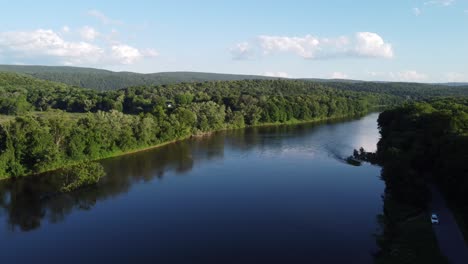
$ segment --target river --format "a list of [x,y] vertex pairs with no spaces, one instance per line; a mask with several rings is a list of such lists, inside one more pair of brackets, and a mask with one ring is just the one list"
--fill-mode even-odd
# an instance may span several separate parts
[[375,150],[379,135],[376,122],[378,114],[374,113],[360,119],[326,123],[254,128],[221,132],[208,137],[182,141],[155,149],[101,161],[108,175],[95,187],[84,189],[72,194],[52,195],[58,183],[53,174],[0,183],[0,263],[7,263],[189,263],[373,263],[372,253],[377,249],[374,235],[379,229],[377,215],[381,213],[384,184],[379,177],[381,168],[366,164],[356,167],[343,162],[343,158],[352,154],[353,149],[361,146],[370,151]]

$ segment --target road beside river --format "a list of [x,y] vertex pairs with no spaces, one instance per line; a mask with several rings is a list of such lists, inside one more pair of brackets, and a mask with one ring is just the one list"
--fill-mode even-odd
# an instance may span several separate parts
[[[441,252],[447,257],[452,264],[464,264],[468,263],[468,249],[464,240],[463,235],[457,223],[453,214],[446,204],[444,198],[438,189],[434,186],[431,187],[432,197],[432,201],[430,207],[432,213],[436,213],[439,217],[440,224],[436,225],[433,225],[434,232],[437,238]],[[429,222],[429,215],[428,220]]]

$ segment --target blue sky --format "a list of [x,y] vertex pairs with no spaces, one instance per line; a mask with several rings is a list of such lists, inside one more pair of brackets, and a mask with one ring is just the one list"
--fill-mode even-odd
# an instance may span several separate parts
[[252,1],[156,1],[44,1],[0,0],[2,11],[0,18],[0,64],[71,65],[140,72],[191,71],[255,74],[289,77],[345,78],[369,80],[408,81],[429,82],[468,81],[468,0],[406,0],[384,1],[367,0],[267,1],[262,0]]

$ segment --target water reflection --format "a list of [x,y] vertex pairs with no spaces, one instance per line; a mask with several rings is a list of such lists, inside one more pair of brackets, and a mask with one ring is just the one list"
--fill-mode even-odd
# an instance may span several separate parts
[[48,219],[52,224],[63,220],[65,216],[74,210],[89,210],[100,200],[126,193],[135,182],[146,181],[163,178],[165,173],[172,171],[179,175],[183,175],[191,170],[196,162],[223,158],[224,140],[222,134],[204,139],[184,141],[168,145],[158,149],[101,161],[107,173],[98,185],[68,194],[58,194],[61,184],[59,177],[53,173],[47,173],[43,175],[6,181],[0,184],[0,212],[7,216],[9,229],[13,231],[18,228],[22,231],[29,231],[40,227],[42,219]]
[[[265,156],[276,155],[283,155],[291,158],[296,155],[304,157],[304,153],[309,153],[311,157],[319,153],[340,159],[351,152],[352,148],[356,147],[354,136],[359,138],[359,144],[365,143],[366,138],[365,129],[358,134],[350,134],[346,127],[346,123],[339,126],[321,124],[289,126],[278,126],[244,129],[218,133],[209,137],[192,139],[175,143],[156,149],[102,161],[107,174],[98,185],[68,194],[57,194],[59,189],[62,184],[59,177],[52,173],[32,177],[0,182],[0,220],[5,219],[9,231],[30,231],[40,228],[44,220],[53,223],[57,223],[65,220],[68,215],[76,210],[90,210],[100,201],[127,193],[135,183],[162,180],[165,175],[170,172],[176,175],[186,175],[195,167],[207,162],[223,161],[226,149],[240,155],[253,151]],[[369,122],[370,126],[375,126],[375,122]],[[338,120],[334,122],[343,122],[343,120]],[[304,144],[305,140],[311,144]]]

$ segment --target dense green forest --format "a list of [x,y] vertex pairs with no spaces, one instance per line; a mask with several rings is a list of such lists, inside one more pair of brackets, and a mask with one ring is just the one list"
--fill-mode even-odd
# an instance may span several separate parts
[[331,82],[326,85],[337,89],[358,91],[392,95],[411,100],[420,100],[429,99],[435,97],[452,96],[456,97],[463,96],[468,96],[468,86],[452,86],[436,84],[406,83],[401,83],[393,82],[389,83],[377,82],[357,82],[349,84],[342,82]]
[[[394,263],[397,259],[401,264],[401,258],[405,258],[411,263],[443,262],[437,257],[429,258],[427,252],[430,247],[436,252],[435,239],[427,235],[432,233],[430,224],[427,220],[426,208],[431,198],[429,187],[432,183],[439,187],[444,193],[459,219],[459,223],[463,229],[467,230],[468,222],[468,97],[429,100],[425,102],[415,102],[381,113],[378,120],[381,136],[376,155],[370,154],[370,158],[382,166],[382,177],[386,184],[386,189],[384,199],[384,214],[382,218],[384,225],[384,232],[382,236],[382,251],[379,260],[392,260],[388,262],[383,261],[379,263]],[[427,238],[421,240],[422,235]],[[430,240],[434,241],[431,246]]]
[[0,73],[0,113],[4,114],[0,128],[0,176],[5,177],[18,176],[37,173],[89,160],[93,160],[164,143],[194,135],[230,128],[238,128],[270,123],[286,123],[321,120],[340,117],[365,114],[375,106],[394,104],[402,100],[398,97],[384,94],[350,91],[335,89],[316,83],[292,80],[255,80],[191,83],[157,86],[145,86],[128,88],[115,91],[99,92],[94,90],[71,87],[64,84],[38,80],[28,76],[9,73]]
[[[251,115],[246,115],[248,125],[255,124],[259,121],[266,122],[283,122],[293,118],[306,120],[311,118],[353,113],[354,109],[348,110],[345,105],[352,101],[356,104],[348,107],[367,107],[374,105],[392,104],[401,102],[401,98],[396,96],[382,94],[348,91],[335,89],[316,83],[292,80],[255,80],[190,83],[185,83],[169,85],[132,87],[115,91],[100,92],[93,90],[73,87],[60,83],[39,80],[28,76],[0,72],[0,114],[15,115],[31,111],[46,111],[52,109],[57,109],[72,113],[81,113],[116,110],[128,114],[154,113],[167,108],[168,104],[176,106],[186,106],[194,103],[213,102],[219,105],[223,105],[233,111],[250,111]],[[285,115],[263,112],[255,107],[270,108],[277,112],[276,108]],[[360,108],[356,112],[362,112]]]
[[[225,129],[274,123],[289,123],[319,120],[365,114],[375,107],[384,105],[389,106],[399,104],[410,99],[404,94],[410,92],[411,86],[399,86],[398,90],[387,90],[370,85],[368,91],[359,91],[350,84],[345,87],[333,88],[333,84],[296,80],[263,80],[217,81],[197,83],[184,83],[154,86],[139,86],[103,92],[70,86],[62,83],[41,80],[25,75],[10,73],[0,73],[0,177],[18,176],[37,173],[81,162],[85,160],[93,160],[164,143],[194,135]],[[468,93],[467,89],[460,88],[425,87],[428,89],[415,89],[415,98]]]
[[[143,74],[127,72],[114,72],[106,70],[89,68],[54,66],[33,66],[11,65],[0,65],[0,72],[7,72],[25,74],[39,79],[58,82],[78,87],[94,89],[99,91],[116,90],[134,86],[149,86],[168,85],[180,83],[192,83],[213,81],[271,80],[279,79],[277,78],[262,76],[223,74],[192,72],[168,72],[147,74]],[[412,99],[428,98],[432,96],[449,96],[468,95],[468,85],[461,83],[433,84],[403,83],[367,82],[351,80],[305,79],[297,79],[300,81],[319,83],[338,89],[360,91],[389,94]]]
[[116,90],[132,86],[172,84],[186,82],[225,81],[260,79],[278,79],[273,77],[246,75],[223,74],[194,72],[164,72],[160,73],[144,74],[128,72],[114,72],[106,70],[88,68],[57,66],[33,66],[11,65],[0,65],[0,72],[7,72],[27,74],[38,79],[46,80],[64,83],[73,86],[85,88],[90,88],[101,91],[108,90]]
[[468,146],[468,98],[450,98],[410,104],[391,110],[387,110],[380,115],[378,122],[382,137],[378,144],[377,158],[387,167],[395,165],[399,172],[388,175],[384,174],[387,186],[397,200],[408,202],[416,206],[425,206],[429,197],[427,188],[427,182],[433,180],[441,186],[454,201],[468,201],[468,154],[466,150]]

